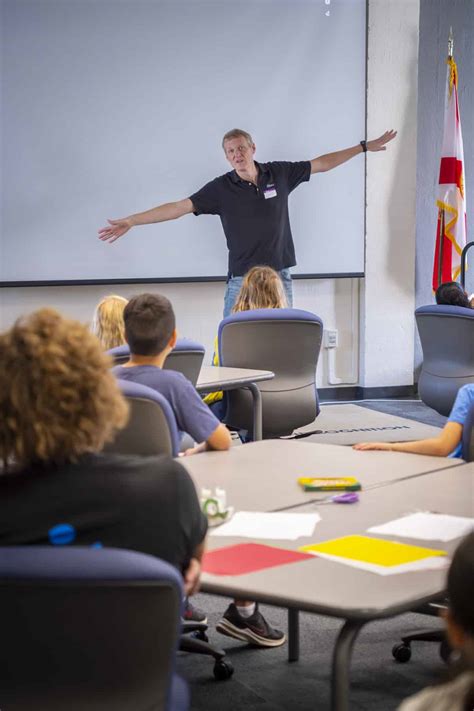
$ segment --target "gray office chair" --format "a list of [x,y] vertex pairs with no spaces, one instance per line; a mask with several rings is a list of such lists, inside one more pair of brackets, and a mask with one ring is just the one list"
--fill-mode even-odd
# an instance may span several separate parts
[[130,410],[129,419],[125,428],[118,432],[114,440],[105,446],[104,451],[117,454],[123,454],[149,456],[160,454],[166,454],[174,457],[178,455],[180,444],[175,416],[167,400],[159,393],[153,389],[141,384],[123,380],[118,380],[119,387],[129,403]]
[[[191,339],[179,338],[173,350],[168,356],[163,367],[180,372],[195,385],[197,381],[201,368],[205,353],[205,349],[203,345]],[[123,345],[111,349],[106,352],[114,358],[114,365],[120,365],[128,361],[130,354],[129,345]]]
[[[291,434],[296,428],[313,422],[320,411],[316,387],[316,369],[322,340],[323,324],[320,318],[310,312],[289,308],[285,309],[261,309],[236,313],[220,322],[218,333],[219,361],[222,366],[269,370],[275,372],[275,378],[258,384],[262,397],[263,423],[263,438],[272,438]],[[252,431],[253,425],[252,397],[250,393],[242,389],[226,393],[226,413],[224,421],[234,428]]]
[[418,391],[422,401],[443,415],[448,416],[454,403],[458,391],[461,386],[468,383],[474,383],[474,309],[443,305],[431,305],[418,308],[415,314],[423,352],[423,363],[418,385]]
[[187,711],[189,704],[187,685],[174,674],[176,652],[181,630],[182,580],[177,570],[167,563],[151,556],[124,550],[74,547],[61,548],[26,546],[0,548],[0,625],[2,641],[0,648],[0,695],[2,708],[11,711],[30,711],[35,708],[53,711],[134,711],[146,709],[157,711]]

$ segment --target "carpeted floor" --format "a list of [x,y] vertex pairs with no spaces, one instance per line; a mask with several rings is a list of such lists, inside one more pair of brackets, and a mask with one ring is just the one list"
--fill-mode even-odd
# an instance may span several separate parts
[[[213,658],[180,653],[178,660],[178,671],[190,682],[193,711],[316,711],[329,709],[331,657],[335,639],[341,624],[339,620],[306,614],[300,615],[300,661],[292,663],[287,662],[287,646],[265,650],[251,648],[244,644],[222,636],[215,631],[215,625],[229,601],[223,598],[200,594],[192,601],[205,610],[209,618],[209,639],[225,649],[235,668],[234,676],[228,681],[216,682],[212,676]],[[439,658],[439,645],[431,643],[414,644],[412,660],[406,664],[399,664],[392,659],[391,649],[403,634],[416,628],[430,628],[441,623],[431,618],[419,615],[407,614],[388,620],[371,623],[364,628],[356,641],[352,657],[351,672],[351,711],[390,711],[396,709],[402,699],[438,679],[445,667]],[[370,401],[357,404],[438,427],[442,427],[446,419],[417,401]],[[262,605],[261,610],[273,625],[287,630],[287,610]]]

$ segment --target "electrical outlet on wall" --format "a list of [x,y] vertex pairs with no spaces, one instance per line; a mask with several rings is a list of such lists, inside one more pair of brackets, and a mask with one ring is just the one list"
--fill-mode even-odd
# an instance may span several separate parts
[[323,346],[326,348],[334,348],[338,347],[338,330],[328,330],[324,329]]

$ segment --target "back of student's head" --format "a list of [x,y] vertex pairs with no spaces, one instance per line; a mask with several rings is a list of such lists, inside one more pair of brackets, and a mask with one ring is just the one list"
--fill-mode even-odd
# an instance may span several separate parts
[[124,309],[125,336],[132,355],[153,356],[160,354],[167,346],[173,334],[175,327],[175,316],[170,301],[162,295],[157,295],[145,293],[132,298]]
[[10,330],[0,335],[0,459],[7,467],[10,461],[21,467],[37,462],[49,464],[75,460],[84,453],[100,451],[117,430],[125,425],[127,417],[127,405],[110,370],[111,360],[104,352],[98,341],[85,325],[62,316],[53,309],[44,308],[16,321]]
[[470,308],[470,303],[467,295],[460,284],[457,282],[451,281],[453,282],[446,282],[441,284],[436,291],[435,297],[437,305],[446,305],[459,306],[467,308]]
[[123,315],[124,309],[128,302],[126,298],[116,295],[110,295],[103,298],[96,307],[93,316],[91,327],[91,331],[97,336],[105,350],[107,350],[125,344],[125,333]]
[[248,271],[244,277],[240,291],[232,311],[237,312],[256,309],[271,308],[285,308],[287,304],[284,288],[280,277],[276,271],[267,266],[255,266]]
[[456,622],[468,635],[474,639],[474,532],[471,532],[459,545],[454,554],[448,575],[448,579],[447,586],[450,610],[453,618]]

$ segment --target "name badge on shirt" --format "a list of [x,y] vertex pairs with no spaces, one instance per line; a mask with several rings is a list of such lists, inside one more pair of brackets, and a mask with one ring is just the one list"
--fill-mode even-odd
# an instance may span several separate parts
[[268,184],[265,190],[264,191],[264,198],[266,199],[273,198],[277,196],[277,192],[274,184]]

